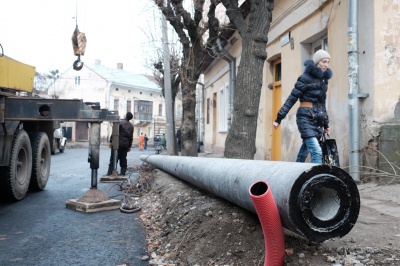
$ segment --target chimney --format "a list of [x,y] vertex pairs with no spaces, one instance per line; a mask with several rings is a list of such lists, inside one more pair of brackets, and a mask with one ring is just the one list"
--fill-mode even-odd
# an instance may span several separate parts
[[99,59],[95,59],[95,65],[100,65],[101,64],[101,60]]
[[122,71],[123,67],[123,63],[117,63],[117,69],[121,69]]

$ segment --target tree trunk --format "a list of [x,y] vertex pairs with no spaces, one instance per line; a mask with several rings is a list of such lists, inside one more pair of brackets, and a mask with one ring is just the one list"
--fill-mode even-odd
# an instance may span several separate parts
[[254,159],[257,128],[257,124],[261,92],[264,64],[267,57],[266,48],[268,38],[267,36],[272,18],[272,12],[274,5],[274,0],[250,0],[250,10],[248,23],[246,23],[238,9],[238,5],[232,5],[232,1],[224,0],[222,2],[227,9],[227,14],[232,22],[237,28],[242,38],[242,50],[240,64],[237,75],[233,107],[233,118],[231,126],[226,139],[224,155],[227,158]]
[[196,83],[182,82],[182,105],[183,109],[182,132],[182,147],[181,152],[182,156],[190,156],[194,157],[198,156],[197,143],[197,132],[195,116],[196,114],[195,108],[196,106]]
[[255,55],[252,47],[260,46],[260,43],[257,44],[250,36],[243,38],[243,48],[241,56],[241,62],[239,67],[237,76],[233,107],[233,120],[226,140],[224,156],[227,158],[253,159],[256,151],[255,141],[256,137],[258,114],[259,104],[261,93],[264,62],[266,60]]

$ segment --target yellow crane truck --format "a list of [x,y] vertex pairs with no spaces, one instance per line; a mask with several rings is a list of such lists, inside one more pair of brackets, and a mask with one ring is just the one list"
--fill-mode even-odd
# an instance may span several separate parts
[[86,122],[90,123],[89,138],[89,161],[92,172],[92,187],[98,185],[93,177],[97,178],[97,170],[99,166],[100,125],[103,121],[118,122],[118,112],[101,109],[99,103],[89,103],[74,99],[52,99],[32,97],[35,72],[35,67],[22,63],[0,53],[0,201],[15,201],[22,200],[28,191],[40,191],[44,189],[49,178],[51,161],[51,152],[54,148],[53,134],[55,129],[59,128],[60,122],[75,121]]

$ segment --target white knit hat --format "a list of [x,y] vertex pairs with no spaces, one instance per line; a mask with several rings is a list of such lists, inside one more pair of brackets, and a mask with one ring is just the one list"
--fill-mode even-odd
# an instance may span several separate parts
[[330,57],[329,53],[324,50],[321,49],[317,51],[313,56],[313,61],[316,66],[321,60],[326,59],[330,59]]

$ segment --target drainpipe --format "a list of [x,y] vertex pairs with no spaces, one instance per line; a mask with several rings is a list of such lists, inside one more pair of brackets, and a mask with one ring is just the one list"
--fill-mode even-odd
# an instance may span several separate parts
[[364,93],[359,93],[359,77],[358,46],[358,0],[349,0],[348,21],[348,70],[349,92],[348,98],[349,110],[349,128],[350,132],[349,151],[349,173],[355,182],[360,181],[360,155],[361,151],[360,146],[360,131],[359,106],[360,98],[368,97],[368,94]]
[[217,55],[228,62],[229,64],[229,102],[228,123],[228,132],[230,129],[230,127],[233,120],[233,103],[235,86],[236,68],[236,62],[235,58],[231,55],[223,48],[219,38],[216,41],[219,51]]
[[235,61],[234,57],[232,61],[229,61],[229,65],[230,71],[229,69],[230,76],[229,91],[230,89],[229,98],[229,106],[228,125],[228,132],[230,129],[230,127],[233,120],[233,103],[235,86],[236,68],[236,59]]

